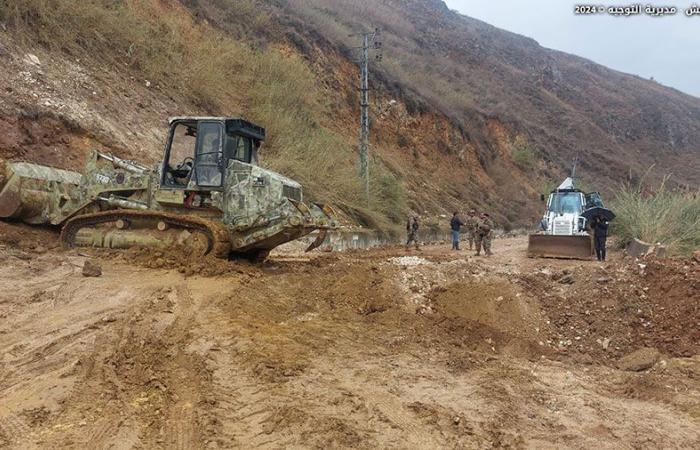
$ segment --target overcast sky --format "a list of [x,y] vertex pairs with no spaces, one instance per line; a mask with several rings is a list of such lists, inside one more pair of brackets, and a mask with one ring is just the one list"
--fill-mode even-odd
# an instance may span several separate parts
[[[567,0],[446,0],[447,6],[465,15],[476,18],[500,28],[533,38],[542,46],[563,51],[584,57],[614,69],[648,78],[653,77],[659,82],[700,98],[700,15],[686,17],[685,10],[693,5],[694,0],[643,1],[640,5],[660,5],[678,7],[676,16],[652,17],[645,14],[627,17],[617,17],[606,14],[584,16],[574,15],[574,6],[584,4],[607,6],[630,6],[636,2],[605,1],[575,2]],[[695,0],[696,5],[700,5],[700,0]]]

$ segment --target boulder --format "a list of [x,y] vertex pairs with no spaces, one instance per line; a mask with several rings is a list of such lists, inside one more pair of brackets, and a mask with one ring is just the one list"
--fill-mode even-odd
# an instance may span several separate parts
[[652,256],[658,258],[665,258],[667,255],[667,247],[659,243],[655,244],[647,243],[638,239],[635,239],[629,243],[626,249],[628,254],[634,257],[639,257]]
[[696,250],[693,254],[693,259],[696,261],[694,262],[700,263],[700,250]]
[[558,282],[561,284],[573,284],[575,281],[572,275],[568,274],[561,277]]
[[659,244],[654,247],[654,256],[657,258],[665,258],[667,255],[667,247],[663,245]]
[[31,53],[27,53],[24,57],[23,60],[26,64],[36,66],[40,66],[41,64],[39,58],[35,55]]
[[650,253],[655,245],[647,243],[638,239],[633,239],[628,245],[626,249],[627,253],[635,257],[639,257],[644,256]]
[[91,260],[85,260],[82,271],[82,275],[86,277],[98,277],[102,275],[102,271],[101,266],[98,262]]
[[641,348],[621,358],[618,362],[618,368],[622,370],[631,371],[642,371],[650,368],[660,359],[660,354],[658,350],[654,348],[648,348]]

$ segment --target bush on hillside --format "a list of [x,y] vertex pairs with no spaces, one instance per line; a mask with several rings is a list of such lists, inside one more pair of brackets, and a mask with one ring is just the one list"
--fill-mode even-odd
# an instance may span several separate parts
[[510,145],[510,153],[514,163],[523,170],[531,170],[535,165],[536,158],[534,152],[524,137],[517,137]]
[[620,237],[620,244],[624,246],[636,238],[649,243],[660,243],[667,246],[670,254],[679,255],[688,255],[700,247],[700,192],[680,192],[669,189],[664,181],[658,188],[648,189],[641,183],[637,186],[628,185],[623,186],[611,204],[611,208],[617,215],[616,219],[611,223],[613,232]]

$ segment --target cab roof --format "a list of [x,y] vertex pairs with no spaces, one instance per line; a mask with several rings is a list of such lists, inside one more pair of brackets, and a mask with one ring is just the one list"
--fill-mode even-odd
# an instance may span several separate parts
[[225,125],[226,132],[232,134],[240,134],[261,141],[265,139],[266,133],[265,128],[248,121],[242,118],[238,117],[196,116],[176,116],[174,117],[170,117],[168,121],[171,127],[173,123],[180,122],[190,122],[213,121],[223,122]]
[[575,183],[573,177],[567,177],[557,188],[551,191],[551,193],[572,192],[582,192],[581,190],[575,187]]

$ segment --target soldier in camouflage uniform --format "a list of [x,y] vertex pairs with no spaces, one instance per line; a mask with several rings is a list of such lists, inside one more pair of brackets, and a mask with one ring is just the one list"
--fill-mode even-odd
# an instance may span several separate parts
[[415,216],[409,219],[406,226],[408,238],[407,239],[406,246],[407,250],[412,241],[415,245],[415,248],[418,249],[419,245],[417,239],[417,233],[419,228],[419,224],[418,217]]
[[477,213],[475,209],[471,209],[469,212],[467,217],[465,221],[465,227],[467,231],[467,239],[469,243],[469,250],[472,250],[476,239],[476,232],[478,221]]
[[482,246],[487,257],[492,255],[491,248],[491,242],[493,234],[493,230],[494,224],[487,213],[482,213],[479,219],[476,231],[476,256],[480,256]]

